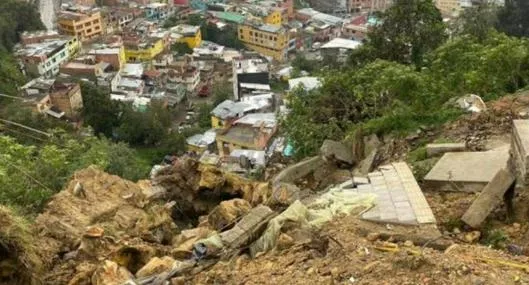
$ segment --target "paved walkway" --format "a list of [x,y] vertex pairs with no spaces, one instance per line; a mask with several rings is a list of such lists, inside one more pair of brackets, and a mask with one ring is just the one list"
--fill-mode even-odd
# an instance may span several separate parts
[[400,162],[385,166],[380,167],[378,171],[368,174],[370,184],[359,185],[356,190],[360,194],[376,194],[378,197],[376,202],[376,206],[366,212],[362,216],[363,219],[378,222],[417,225],[422,224],[429,224],[437,222],[420,188],[407,164],[403,162]]

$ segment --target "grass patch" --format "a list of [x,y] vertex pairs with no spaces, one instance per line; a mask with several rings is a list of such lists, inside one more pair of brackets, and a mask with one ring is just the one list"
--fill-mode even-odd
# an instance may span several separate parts
[[410,131],[414,131],[425,125],[435,127],[456,119],[462,114],[462,110],[452,109],[442,109],[436,112],[425,114],[419,114],[407,111],[405,111],[372,119],[361,125],[364,131],[368,134],[376,133],[377,134],[382,134],[395,133],[400,135],[404,135]]
[[506,244],[508,240],[508,236],[501,230],[492,230],[485,232],[485,235],[482,241],[482,243],[493,248],[497,249],[501,249],[505,248],[505,244]]

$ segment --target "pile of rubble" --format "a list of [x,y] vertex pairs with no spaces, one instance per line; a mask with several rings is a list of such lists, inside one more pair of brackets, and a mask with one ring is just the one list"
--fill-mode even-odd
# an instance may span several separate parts
[[[233,283],[266,284],[275,283],[304,284],[394,284],[482,284],[496,282],[529,282],[528,258],[469,244],[481,239],[481,229],[490,215],[504,204],[510,209],[514,195],[527,185],[529,121],[514,121],[510,145],[478,151],[467,143],[431,144],[426,147],[427,157],[441,157],[420,185],[414,177],[411,169],[406,162],[393,162],[403,146],[395,140],[357,134],[346,142],[325,141],[319,155],[286,167],[268,181],[255,181],[189,157],[177,158],[173,164],[155,169],[150,180],[133,183],[91,167],[77,172],[65,190],[55,195],[37,218],[34,229],[18,229],[38,239],[38,249],[9,239],[0,245],[0,255],[19,265],[4,276],[2,270],[10,268],[0,260],[0,283],[30,267],[38,268],[39,274],[24,274],[22,280],[46,284],[126,284],[130,285],[169,284],[228,284]],[[442,207],[437,200],[455,191],[465,198],[464,210],[456,218],[466,224],[456,233],[447,233],[438,229]],[[523,256],[525,248],[516,247],[517,252]],[[0,229],[0,237],[9,236]],[[435,190],[424,193],[422,189]],[[525,225],[518,225],[521,232]]]

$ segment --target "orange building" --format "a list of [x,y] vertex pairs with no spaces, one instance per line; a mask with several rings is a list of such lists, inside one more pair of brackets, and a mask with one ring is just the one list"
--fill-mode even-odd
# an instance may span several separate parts
[[59,32],[65,34],[69,35],[76,36],[82,41],[90,40],[103,34],[102,21],[100,11],[79,12],[62,11],[58,16],[58,28]]

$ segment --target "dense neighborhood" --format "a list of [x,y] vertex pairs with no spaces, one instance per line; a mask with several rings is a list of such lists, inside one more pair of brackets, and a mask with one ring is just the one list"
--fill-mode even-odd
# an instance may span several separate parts
[[529,284],[529,28],[529,2],[522,0],[0,0],[0,285],[169,285],[206,284]]

